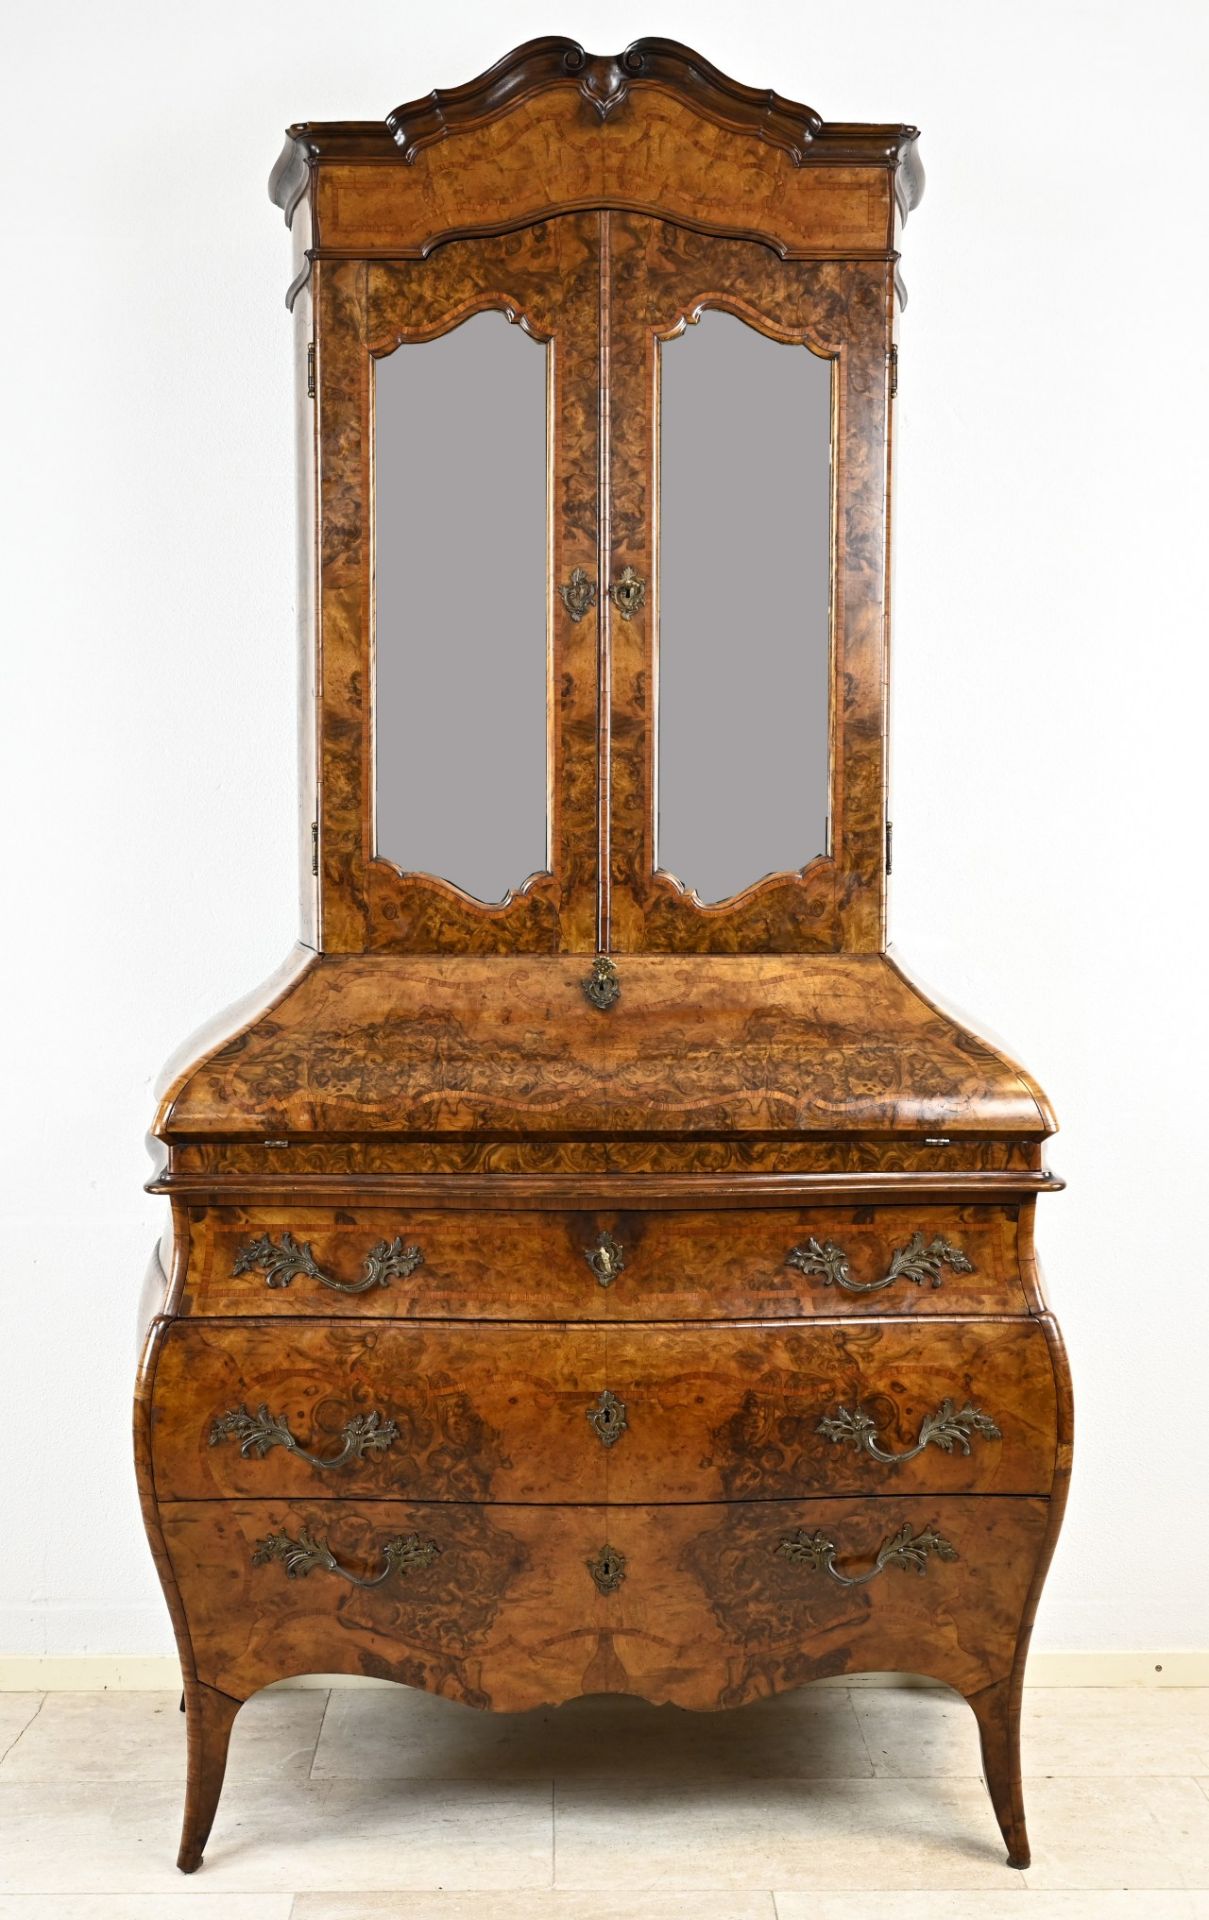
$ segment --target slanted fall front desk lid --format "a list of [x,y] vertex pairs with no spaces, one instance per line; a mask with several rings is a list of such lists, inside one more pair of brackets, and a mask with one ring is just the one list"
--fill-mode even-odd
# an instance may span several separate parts
[[299,948],[252,1009],[233,1010],[166,1085],[154,1132],[163,1139],[471,1133],[508,1135],[963,1132],[1045,1136],[1055,1128],[1046,1097],[1020,1067],[930,1003],[886,955],[720,957],[616,956],[617,1002],[602,1012],[584,993],[592,962],[581,956],[440,958],[318,954]]

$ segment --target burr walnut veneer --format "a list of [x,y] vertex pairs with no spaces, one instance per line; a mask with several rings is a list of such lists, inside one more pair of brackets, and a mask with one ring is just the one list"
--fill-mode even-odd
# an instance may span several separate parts
[[[1032,1617],[1060,1521],[1072,1442],[1068,1372],[1032,1250],[1051,1109],[1027,1073],[924,995],[886,952],[888,509],[902,223],[923,190],[913,128],[841,124],[727,78],[674,42],[643,40],[614,59],[550,38],[525,46],[476,81],[369,122],[292,127],[270,188],[293,230],[302,532],[302,941],[278,974],[169,1073],[154,1129],[172,1226],[152,1265],[135,1434],[145,1520],[180,1646],[190,1749],[181,1869],[198,1867],[217,1804],[232,1718],[253,1690],[303,1671],[371,1674],[500,1711],[615,1690],[699,1710],[729,1707],[827,1675],[909,1669],[958,1688],[978,1715],[990,1796],[1014,1865],[1028,1863],[1018,1755],[1020,1689]],[[510,780],[535,772],[505,703],[513,662],[542,705],[546,850],[493,899],[407,855],[470,814],[492,846]],[[721,889],[704,877],[724,832],[711,825],[683,879],[661,866],[660,841],[722,799],[738,820],[785,776],[792,797],[767,815],[801,860]],[[479,344],[543,367],[544,413],[472,384]],[[695,550],[678,487],[736,487],[731,517]],[[739,356],[686,414],[676,384],[710,353]],[[716,715],[677,733],[671,723],[695,671]],[[492,501],[535,530],[489,548]],[[423,672],[449,667],[450,701],[424,709]],[[780,513],[802,542],[753,558]],[[497,397],[521,424],[489,452]],[[437,776],[405,786],[438,733]],[[447,512],[448,546],[413,529]],[[783,403],[756,399],[758,378],[783,382]],[[750,428],[764,451],[726,465]]]

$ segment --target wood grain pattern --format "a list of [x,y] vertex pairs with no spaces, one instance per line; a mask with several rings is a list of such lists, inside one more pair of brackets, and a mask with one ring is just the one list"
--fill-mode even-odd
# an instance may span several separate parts
[[[307,1210],[280,1204],[195,1210],[190,1224],[193,1247],[181,1308],[191,1314],[409,1319],[616,1321],[812,1318],[1026,1312],[1018,1270],[1015,1207],[749,1207],[713,1210],[688,1203],[673,1211],[633,1207],[492,1212],[430,1208]],[[421,1248],[424,1262],[410,1275],[356,1294],[340,1294],[301,1274],[287,1287],[270,1287],[263,1272],[234,1273],[240,1249],[266,1234],[278,1244],[285,1230],[311,1248],[320,1269],[347,1284],[358,1281],[373,1245],[399,1237]],[[972,1262],[970,1272],[944,1270],[939,1287],[902,1281],[878,1293],[851,1293],[788,1265],[789,1250],[810,1239],[841,1246],[858,1285],[887,1274],[896,1253],[919,1234],[951,1240]],[[624,1246],[625,1266],[608,1287],[600,1286],[584,1254],[606,1230]]]
[[[606,1454],[585,1417],[608,1381],[603,1335],[591,1329],[449,1325],[438,1329],[349,1319],[311,1324],[203,1321],[177,1324],[163,1345],[155,1392],[155,1473],[160,1500],[351,1495],[436,1501],[589,1502],[607,1498]],[[398,1429],[390,1448],[352,1461],[330,1477],[278,1445],[261,1458],[243,1457],[235,1440],[211,1444],[212,1425],[228,1410],[262,1405],[286,1420],[299,1444],[319,1456],[339,1453],[342,1429],[352,1417],[378,1411]]]
[[[187,1141],[172,1146],[166,1157],[167,1184],[155,1183],[149,1190],[162,1191],[213,1176],[227,1183],[234,1176],[269,1187],[287,1181],[301,1204],[327,1187],[342,1193],[377,1178],[382,1198],[390,1197],[396,1178],[414,1183],[416,1176],[489,1178],[505,1190],[510,1177],[541,1178],[571,1174],[593,1185],[603,1178],[700,1175],[769,1178],[791,1175],[831,1197],[873,1191],[881,1182],[886,1194],[907,1175],[933,1175],[932,1193],[995,1188],[997,1175],[1028,1174],[1019,1190],[1056,1190],[1061,1183],[1042,1173],[1041,1139],[941,1138],[930,1144],[910,1135],[874,1140],[862,1137],[772,1138],[506,1140],[465,1136],[345,1141]],[[916,1179],[915,1189],[925,1195],[930,1183]]]
[[[175,1325],[163,1343],[154,1396],[156,1490],[161,1500],[328,1496],[449,1501],[569,1503],[789,1499],[820,1493],[1047,1493],[1054,1474],[1055,1391],[1046,1339],[1037,1324],[872,1322],[845,1330],[824,1322],[813,1327],[570,1329],[482,1324],[437,1328],[345,1320],[312,1324],[209,1321]],[[874,1417],[883,1449],[905,1452],[945,1398],[990,1414],[1002,1433],[888,1466],[827,1438],[818,1427],[842,1405]],[[393,1443],[329,1472],[279,1445],[245,1455],[235,1438],[212,1440],[215,1424],[231,1411],[263,1407],[311,1454],[334,1457],[350,1419],[373,1413],[396,1429]],[[606,1387],[624,1405],[625,1431],[606,1448],[587,1419]]]
[[1053,1120],[1040,1088],[987,1044],[928,1004],[880,954],[800,957],[634,954],[622,958],[622,998],[608,1014],[598,1014],[583,998],[583,960],[569,957],[323,955],[256,1025],[202,1060],[161,1109],[154,1128],[160,1138],[305,1136],[467,1132],[537,1136],[556,1134],[916,1133],[1044,1137]]
[[[732,1706],[831,1675],[872,1669],[924,1672],[970,1695],[1008,1675],[1047,1514],[1044,1500],[949,1496],[921,1500],[865,1499],[669,1508],[456,1507],[393,1503],[232,1501],[168,1504],[163,1511],[165,1534],[193,1625],[200,1674],[206,1683],[240,1698],[281,1676],[312,1671],[367,1673],[502,1711],[518,1711],[592,1692],[629,1692],[698,1709]],[[937,1529],[959,1554],[956,1561],[933,1560],[923,1577],[891,1568],[864,1588],[844,1589],[779,1557],[778,1542],[797,1528],[833,1535],[845,1566],[867,1567],[881,1544],[906,1521]],[[252,1565],[255,1542],[276,1531],[297,1537],[302,1528],[327,1541],[340,1560],[365,1578],[377,1571],[385,1539],[414,1531],[439,1543],[441,1555],[430,1569],[365,1592],[321,1571],[290,1580],[279,1563]],[[626,1577],[614,1595],[599,1594],[584,1565],[606,1540],[626,1556]]]

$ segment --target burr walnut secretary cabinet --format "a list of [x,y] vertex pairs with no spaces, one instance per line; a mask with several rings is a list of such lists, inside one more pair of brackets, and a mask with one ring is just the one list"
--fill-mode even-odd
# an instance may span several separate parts
[[616,1691],[699,1710],[730,1707],[828,1675],[909,1669],[960,1690],[977,1714],[991,1799],[1014,1865],[1028,1860],[1018,1761],[1019,1688],[1034,1610],[1060,1521],[1070,1457],[1069,1376],[1032,1251],[1051,1109],[1027,1073],[924,996],[886,951],[888,542],[900,227],[923,189],[912,127],[840,123],[729,79],[679,44],[648,38],[614,58],[542,38],[472,82],[367,122],[293,126],[270,187],[293,232],[302,544],[302,941],[279,974],[169,1073],[154,1129],[172,1226],[152,1266],[135,1421],[142,1504],[184,1667],[190,1769],[180,1867],[200,1864],[238,1705],[266,1682],[307,1671],[377,1675],[497,1711]]

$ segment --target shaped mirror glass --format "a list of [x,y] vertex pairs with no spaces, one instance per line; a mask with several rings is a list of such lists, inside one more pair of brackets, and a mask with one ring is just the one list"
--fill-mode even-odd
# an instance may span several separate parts
[[479,313],[435,340],[401,345],[375,363],[375,631],[374,676],[375,852],[403,869],[439,875],[480,900],[496,902],[547,863],[547,349],[497,311]]
[[831,362],[803,346],[772,340],[729,313],[711,310],[661,347],[657,809],[657,863],[709,904],[729,898],[771,872],[797,869],[827,850],[830,777],[831,427]]

